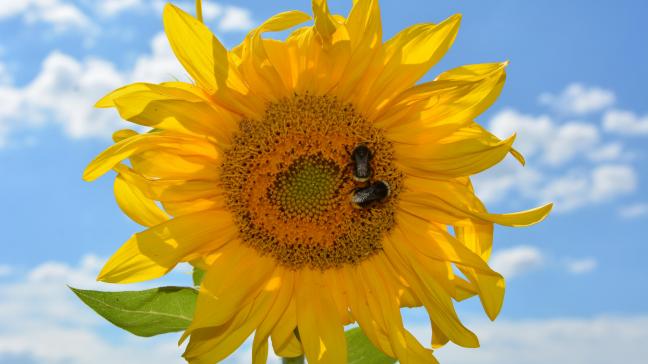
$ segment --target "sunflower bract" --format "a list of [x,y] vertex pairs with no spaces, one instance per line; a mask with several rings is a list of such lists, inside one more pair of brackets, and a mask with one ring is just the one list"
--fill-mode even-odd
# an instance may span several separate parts
[[[512,147],[514,136],[502,141],[473,121],[496,100],[504,84],[506,62],[463,66],[442,73],[432,81],[416,84],[453,44],[461,19],[457,14],[437,24],[415,24],[383,43],[379,6],[376,0],[356,0],[348,16],[331,15],[325,0],[313,0],[313,17],[298,11],[281,12],[251,31],[240,45],[228,51],[202,22],[169,3],[163,11],[164,28],[174,53],[195,83],[132,84],[114,91],[98,102],[97,107],[114,107],[124,119],[152,130],[141,134],[127,129],[115,132],[114,143],[88,166],[83,179],[93,180],[112,169],[117,173],[114,192],[122,211],[147,229],[132,236],[106,264],[98,279],[116,283],[137,282],[161,277],[183,261],[205,270],[194,317],[182,340],[190,338],[184,356],[190,363],[214,363],[229,356],[253,333],[252,363],[266,362],[270,339],[276,355],[292,357],[304,354],[309,363],[346,363],[344,325],[357,322],[376,347],[403,363],[436,363],[430,347],[437,348],[450,341],[465,347],[478,347],[478,338],[460,322],[452,303],[477,295],[491,320],[499,314],[504,294],[504,279],[487,264],[492,249],[493,225],[526,226],[542,221],[550,211],[551,205],[511,214],[489,213],[475,194],[469,177],[493,166],[509,154],[525,162]],[[432,323],[432,343],[421,343],[402,325],[401,307],[425,307]],[[360,144],[371,150],[368,181],[354,179],[351,152]],[[381,196],[366,196],[372,203],[354,205],[354,193],[372,193],[371,184],[381,185]],[[312,19],[315,23],[294,29],[284,41],[266,38],[263,33],[288,30]]]

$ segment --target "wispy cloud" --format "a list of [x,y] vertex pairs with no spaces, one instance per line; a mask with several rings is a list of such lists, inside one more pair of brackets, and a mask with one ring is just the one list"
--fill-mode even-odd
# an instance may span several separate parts
[[636,203],[630,205],[624,206],[619,209],[619,214],[621,217],[630,219],[644,216],[648,216],[648,203]]
[[13,271],[13,269],[11,266],[4,264],[0,264],[0,277],[5,277],[11,275]]
[[535,247],[529,246],[518,246],[512,248],[496,251],[491,258],[490,265],[493,269],[503,275],[505,278],[510,279],[537,269],[543,265],[545,259],[540,250]]
[[[558,363],[581,364],[605,364],[622,362],[628,364],[642,364],[648,356],[648,346],[639,344],[648,341],[648,315],[610,316],[603,315],[589,318],[570,317],[546,319],[506,320],[499,319],[493,323],[484,321],[468,322],[467,326],[475,331],[480,339],[481,347],[473,350],[458,347],[451,344],[435,351],[437,357],[442,364],[535,364]],[[429,339],[430,331],[428,326],[418,326],[412,330],[416,336],[425,340]]]
[[611,110],[606,112],[603,118],[603,129],[609,132],[627,136],[644,136],[648,135],[648,115],[640,116],[630,111],[624,110]]
[[598,259],[590,257],[580,259],[570,260],[566,262],[566,267],[568,271],[573,274],[579,275],[589,273],[595,270],[598,266]]
[[539,96],[540,103],[548,106],[558,113],[570,115],[582,115],[602,110],[611,106],[615,103],[616,97],[614,93],[610,90],[598,87],[589,87],[579,83],[572,83],[565,88],[560,94],[544,93]]
[[39,22],[48,24],[53,26],[55,30],[59,31],[82,28],[86,29],[90,27],[92,23],[86,14],[77,6],[68,1],[54,0],[23,0],[19,1],[11,0],[0,0],[0,20],[15,17],[20,17],[27,23],[34,23]]
[[223,31],[244,31],[248,30],[253,27],[255,23],[252,19],[251,12],[247,9],[239,7],[233,6],[227,6],[224,10],[222,17],[218,25],[218,28]]
[[97,58],[78,59],[57,51],[50,53],[44,61],[40,71],[33,80],[24,86],[0,85],[0,97],[3,101],[3,106],[0,110],[0,147],[10,145],[12,134],[33,130],[52,124],[59,125],[67,136],[72,138],[107,137],[114,131],[127,125],[117,117],[112,110],[95,110],[93,104],[105,94],[129,82],[141,81],[152,82],[161,82],[165,80],[186,79],[185,73],[173,55],[163,34],[159,34],[152,39],[150,53],[141,55],[130,70],[120,71],[112,62]]
[[546,269],[574,274],[585,274],[594,271],[598,266],[598,260],[592,257],[573,258],[557,257],[547,254],[537,247],[529,245],[521,245],[517,246],[495,250],[489,262],[489,264],[493,269],[501,274],[508,280],[517,278],[523,276],[532,272]]
[[[523,153],[529,162],[525,168],[520,167],[509,158],[498,166],[477,176],[474,183],[479,194],[487,202],[493,203],[500,202],[514,193],[535,203],[555,202],[555,212],[566,212],[589,206],[611,202],[634,193],[639,189],[639,179],[634,163],[634,154],[628,150],[623,140],[613,139],[604,129],[609,129],[604,118],[603,125],[587,121],[563,120],[564,116],[552,113],[536,115],[520,112],[511,108],[506,108],[493,116],[489,124],[489,129],[495,134],[502,138],[516,132],[517,136],[515,147]],[[580,97],[591,101],[590,106],[594,104],[594,99],[605,99],[601,94],[614,93],[597,87],[587,88],[571,85],[563,93],[564,104],[587,102],[571,100]],[[588,112],[600,111],[612,103],[600,101],[597,108],[591,107]],[[584,110],[584,106],[577,107],[572,105],[575,109]],[[608,100],[615,99],[610,96]]]
[[594,167],[591,171],[575,171],[551,180],[538,191],[541,200],[554,201],[556,205],[556,211],[569,211],[591,205],[611,201],[619,197],[631,194],[638,189],[638,178],[634,168],[629,165],[619,164],[606,164]]
[[103,0],[96,2],[96,8],[97,12],[101,15],[110,17],[118,15],[123,12],[135,8],[140,7],[144,5],[144,0]]

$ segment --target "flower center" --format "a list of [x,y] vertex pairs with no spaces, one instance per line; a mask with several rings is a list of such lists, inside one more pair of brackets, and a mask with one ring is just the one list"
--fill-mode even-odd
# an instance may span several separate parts
[[336,163],[324,158],[319,154],[302,157],[291,164],[286,171],[279,173],[275,179],[273,187],[268,191],[270,200],[274,200],[280,207],[281,211],[291,218],[297,218],[301,216],[316,216],[329,209],[340,186],[341,181],[340,170]]
[[[393,149],[382,133],[354,111],[352,107],[327,96],[296,95],[292,98],[269,104],[262,120],[243,119],[230,147],[225,153],[221,171],[221,181],[227,197],[227,206],[235,218],[243,243],[275,258],[279,264],[295,269],[307,266],[322,269],[334,268],[347,263],[354,264],[379,251],[383,237],[394,225],[394,212],[403,176],[393,165]],[[351,195],[358,188],[365,187],[373,181],[383,181],[389,184],[390,194],[388,198],[360,209],[351,202]],[[371,149],[371,181],[360,183],[354,179],[352,152],[359,143]]]

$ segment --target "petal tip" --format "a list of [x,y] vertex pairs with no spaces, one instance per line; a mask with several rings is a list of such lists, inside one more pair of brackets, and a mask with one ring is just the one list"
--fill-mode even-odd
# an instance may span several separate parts
[[93,175],[93,171],[91,169],[90,171],[90,166],[88,166],[85,171],[84,171],[82,176],[82,180],[86,182],[91,182],[93,181],[98,177]]

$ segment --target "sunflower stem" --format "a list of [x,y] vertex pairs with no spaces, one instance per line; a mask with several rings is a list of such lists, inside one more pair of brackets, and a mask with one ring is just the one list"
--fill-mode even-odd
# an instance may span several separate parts
[[196,0],[196,16],[198,20],[202,23],[203,22],[202,9],[202,0]]

